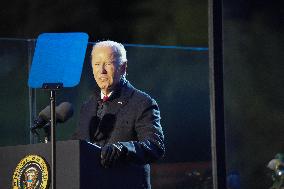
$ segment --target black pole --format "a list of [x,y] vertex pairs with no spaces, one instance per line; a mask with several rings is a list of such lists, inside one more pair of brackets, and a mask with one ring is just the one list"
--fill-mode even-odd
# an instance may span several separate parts
[[51,189],[56,189],[56,139],[56,128],[55,130],[56,122],[56,115],[55,111],[56,101],[56,94],[55,90],[50,90],[50,105],[51,125],[51,145],[51,181]]
[[[30,144],[34,144],[38,142],[39,136],[37,133],[38,132],[32,132],[31,129],[33,127],[34,121],[36,118],[36,89],[30,88],[29,89],[29,111],[30,129]],[[27,52],[28,56],[28,60],[29,70],[31,69],[32,59],[33,52],[35,44],[35,41],[33,40],[28,40],[27,44],[28,48]]]
[[63,83],[44,83],[42,86],[43,89],[51,91],[50,92],[50,109],[51,121],[50,119],[51,125],[50,131],[51,135],[50,137],[51,145],[51,189],[56,189],[56,131],[56,110],[55,112],[56,104],[56,90],[63,88]]
[[226,189],[226,169],[225,146],[225,139],[224,116],[224,106],[223,83],[223,44],[222,9],[222,0],[209,0],[208,3],[209,15],[208,13],[209,19],[209,73],[210,92],[211,126],[211,134],[212,164],[213,186],[214,189]]

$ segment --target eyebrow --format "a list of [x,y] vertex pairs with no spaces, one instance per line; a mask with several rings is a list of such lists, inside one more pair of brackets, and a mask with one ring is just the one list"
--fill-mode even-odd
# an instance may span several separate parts
[[116,63],[116,60],[111,60],[113,61],[106,61],[108,62],[104,61],[93,61],[91,62],[98,63],[112,63],[112,64]]

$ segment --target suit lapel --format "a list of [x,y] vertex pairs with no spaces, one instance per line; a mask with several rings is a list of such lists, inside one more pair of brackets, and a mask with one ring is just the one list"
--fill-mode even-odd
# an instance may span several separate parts
[[[127,104],[129,99],[133,93],[134,92],[133,88],[127,80],[126,82],[122,84],[119,90],[115,91],[114,92],[113,96],[110,97],[109,101],[105,102],[105,104],[107,107],[103,117],[102,118],[96,125],[93,129],[96,129],[93,136],[97,141],[104,145],[108,140],[110,132],[111,133],[114,126],[117,120],[117,116],[121,109]],[[96,108],[98,103],[98,99],[96,102]],[[97,113],[97,108],[96,109],[95,116]]]
[[100,121],[98,117],[97,118],[98,102],[99,99],[97,94],[93,94],[92,98],[90,102],[89,109],[87,110],[89,114],[90,119],[89,122],[89,131],[90,141],[93,142],[96,131],[97,132],[99,125]]
[[109,104],[107,111],[107,113],[114,114],[112,115],[117,115],[122,108],[127,104],[129,99],[134,91],[133,88],[133,86],[127,81],[122,85],[121,89],[114,94],[115,95],[117,95],[113,97],[115,98],[111,98]]

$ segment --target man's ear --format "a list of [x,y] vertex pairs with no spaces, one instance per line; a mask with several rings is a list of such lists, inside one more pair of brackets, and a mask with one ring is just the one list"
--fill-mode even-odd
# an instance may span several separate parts
[[123,63],[120,67],[120,68],[122,75],[126,74],[127,68],[127,61]]

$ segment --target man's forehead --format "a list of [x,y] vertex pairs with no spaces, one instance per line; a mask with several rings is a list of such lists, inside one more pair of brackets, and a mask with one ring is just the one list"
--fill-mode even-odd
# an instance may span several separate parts
[[115,50],[111,47],[108,47],[101,46],[97,47],[94,47],[92,51],[92,56],[101,55],[108,56],[113,58],[117,58],[118,55]]
[[111,53],[115,53],[115,51],[116,53],[115,48],[108,46],[94,46],[92,52],[92,53],[99,52]]

